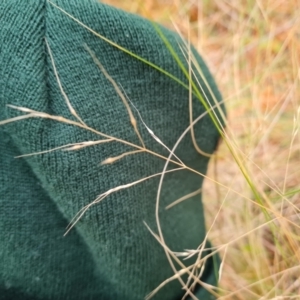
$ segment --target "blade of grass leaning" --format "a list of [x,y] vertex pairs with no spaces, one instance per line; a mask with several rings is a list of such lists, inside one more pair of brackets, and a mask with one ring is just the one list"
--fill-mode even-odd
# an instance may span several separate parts
[[[212,110],[210,110],[210,103],[204,99],[197,86],[191,77],[190,79],[188,70],[187,70],[177,54],[174,49],[161,30],[158,25],[152,22],[153,25],[159,35],[163,41],[180,68],[189,81],[191,81],[192,88],[197,97],[204,106],[216,128],[220,134],[223,138],[233,157],[241,171],[253,193],[257,201],[263,206],[263,201],[261,196],[251,179],[250,175],[245,166],[242,162],[242,160],[226,138],[225,139],[224,133],[221,122],[217,119]],[[266,209],[262,208],[264,214],[266,218],[266,220],[270,220],[272,218],[269,214]]]
[[93,34],[106,42],[116,48],[131,56],[162,73],[170,78],[175,81],[182,86],[187,89],[189,89],[188,85],[187,85],[178,78],[172,74],[155,64],[140,56],[121,46],[109,39],[98,33],[75,17],[51,1],[49,0],[47,1],[54,7],[63,13],[71,19],[86,29]]
[[211,118],[214,124],[220,133],[222,131],[220,125],[217,121],[213,116],[213,112],[209,109],[211,105],[208,101],[206,101],[200,92],[195,83],[189,75],[188,71],[180,59],[178,55],[168,40],[165,36],[160,28],[156,23],[152,22],[153,26],[160,37],[165,44],[167,48],[186,77],[191,83],[193,91],[194,91],[197,97],[203,105],[206,111],[209,111],[209,115]]

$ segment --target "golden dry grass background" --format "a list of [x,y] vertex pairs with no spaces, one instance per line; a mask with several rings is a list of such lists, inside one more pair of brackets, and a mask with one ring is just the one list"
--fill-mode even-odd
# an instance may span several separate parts
[[[300,202],[299,192],[300,158],[299,128],[300,114],[300,0],[249,0],[245,1],[233,0],[198,1],[186,0],[135,0],[131,1],[105,0],[104,2],[156,21],[174,30],[174,23],[185,37],[190,36],[191,41],[207,62],[226,101],[228,116],[227,132],[234,143],[251,175],[251,179],[263,197],[265,207],[276,221],[269,223],[227,148],[222,144],[214,161],[210,165],[209,176],[216,179],[228,188],[219,189],[207,179],[204,186],[203,198],[206,209],[206,222],[209,229],[209,237],[214,245],[222,247],[221,253],[223,264],[220,286],[220,299],[300,299],[300,216],[299,212]],[[216,217],[214,227],[210,227]]]

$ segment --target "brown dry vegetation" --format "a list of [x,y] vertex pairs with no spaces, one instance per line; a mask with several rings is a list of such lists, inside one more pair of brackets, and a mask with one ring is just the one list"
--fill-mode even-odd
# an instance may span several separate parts
[[[173,0],[137,0],[133,1],[105,0],[107,3],[154,20],[174,29],[175,25],[185,37],[189,37],[208,64],[226,101],[228,116],[227,132],[250,174],[251,180],[261,195],[263,202],[263,209],[258,203],[226,145],[222,144],[213,163],[210,164],[209,176],[216,179],[228,188],[224,189],[215,187],[212,182],[206,181],[203,196],[206,209],[206,220],[210,238],[215,246],[219,246],[223,262],[222,274],[220,282],[220,299],[300,299],[300,222],[299,217],[300,199],[299,195],[300,151],[299,135],[300,107],[300,0],[256,0],[240,1],[217,0],[211,1]],[[270,219],[263,213],[267,209]],[[231,189],[241,193],[236,194]],[[216,217],[216,222],[211,226]]]

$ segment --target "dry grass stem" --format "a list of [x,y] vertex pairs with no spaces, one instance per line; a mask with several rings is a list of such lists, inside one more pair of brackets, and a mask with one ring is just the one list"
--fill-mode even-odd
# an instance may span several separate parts
[[91,56],[96,65],[98,66],[101,71],[105,76],[111,83],[122,101],[127,110],[130,120],[131,123],[143,147],[144,149],[145,147],[144,142],[138,130],[136,119],[135,119],[130,107],[125,97],[122,93],[119,87],[115,81],[113,79],[107,72],[94,53],[86,44],[84,45],[86,49]]
[[185,200],[186,200],[201,193],[201,188],[197,190],[182,197],[176,200],[167,206],[166,205],[166,209],[169,209],[182,202]]
[[[121,190],[129,188],[142,182],[148,180],[157,176],[161,175],[161,173],[157,173],[140,179],[136,181],[118,186],[111,189],[101,194],[93,201],[81,209],[73,218],[67,228],[65,235],[72,229],[81,218],[88,209],[94,205],[100,202],[113,193],[114,193]],[[169,169],[166,173],[174,172],[179,171],[184,169],[183,167],[181,168],[177,168],[170,170]]]

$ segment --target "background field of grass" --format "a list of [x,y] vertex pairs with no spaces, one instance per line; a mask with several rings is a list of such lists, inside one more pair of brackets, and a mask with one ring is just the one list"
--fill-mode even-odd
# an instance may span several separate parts
[[[228,187],[223,189],[206,180],[203,192],[203,199],[206,210],[206,221],[210,240],[221,249],[222,263],[222,272],[220,282],[220,299],[300,299],[300,159],[300,141],[299,137],[300,109],[300,1],[294,0],[253,1],[221,0],[210,1],[174,0],[136,0],[132,1],[106,0],[104,2],[159,22],[172,29],[177,28],[187,39],[188,35],[192,42],[207,62],[226,101],[228,116],[227,134],[241,157],[250,174],[252,180],[263,199],[263,207],[259,206],[241,171],[234,161],[230,152],[224,143],[220,145],[217,155],[211,162],[208,175]],[[264,208],[268,211],[273,221],[267,220],[264,213]]]

